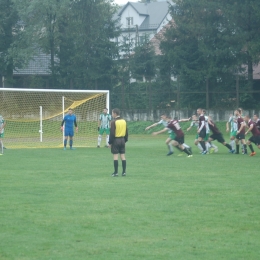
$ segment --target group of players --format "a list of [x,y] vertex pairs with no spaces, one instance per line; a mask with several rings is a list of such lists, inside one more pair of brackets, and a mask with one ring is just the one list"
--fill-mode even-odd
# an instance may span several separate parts
[[[250,156],[257,155],[251,143],[254,143],[260,150],[260,120],[257,115],[254,115],[252,120],[249,115],[243,116],[242,113],[242,109],[237,109],[234,111],[234,115],[231,115],[226,125],[226,131],[229,132],[229,124],[231,125],[230,132],[230,143],[228,144],[224,139],[222,134],[210,116],[206,116],[206,110],[199,108],[197,111],[197,115],[193,115],[191,118],[178,120],[177,118],[172,119],[165,114],[161,115],[161,120],[157,123],[149,126],[144,130],[148,130],[158,125],[162,124],[165,129],[151,134],[156,135],[168,131],[169,137],[165,140],[169,150],[168,156],[173,154],[173,146],[185,153],[190,157],[192,157],[192,148],[184,142],[184,133],[181,128],[179,123],[192,120],[190,127],[186,130],[189,131],[193,126],[197,127],[197,134],[195,138],[195,144],[199,149],[202,155],[209,153],[218,151],[218,147],[211,142],[215,140],[227,147],[230,153],[239,154],[240,144],[242,149],[242,154],[247,154],[247,145],[251,151]],[[252,135],[246,143],[245,136],[251,131]],[[211,131],[213,135],[209,135]]]

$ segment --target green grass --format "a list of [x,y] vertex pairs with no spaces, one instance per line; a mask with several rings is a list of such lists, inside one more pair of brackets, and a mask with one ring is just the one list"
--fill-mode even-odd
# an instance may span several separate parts
[[[194,158],[178,157],[177,153],[170,157],[165,156],[167,152],[164,142],[166,135],[155,137],[147,136],[130,136],[127,146],[127,176],[115,178],[110,176],[113,171],[112,156],[107,148],[80,148],[73,151],[57,149],[7,149],[0,160],[0,260],[17,259],[21,260],[34,259],[107,259],[168,259],[259,259],[260,251],[260,194],[259,153],[254,157],[228,154],[225,147],[220,147],[219,153],[201,156],[194,146]],[[193,138],[189,137],[186,142],[191,144]]]

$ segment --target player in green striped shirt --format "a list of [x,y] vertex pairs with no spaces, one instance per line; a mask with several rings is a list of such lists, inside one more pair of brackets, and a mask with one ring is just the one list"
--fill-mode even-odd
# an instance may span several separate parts
[[[230,131],[230,144],[232,148],[232,150],[235,150],[235,138],[237,134],[237,120],[236,116],[230,115],[228,122],[226,124],[226,132],[229,132],[229,129]],[[229,123],[230,125],[230,129],[229,128]]]
[[112,119],[111,115],[109,113],[108,115],[108,110],[106,107],[104,110],[103,108],[103,113],[100,114],[98,124],[98,130],[99,134],[98,139],[98,143],[97,148],[100,148],[101,140],[102,140],[102,136],[104,133],[105,131],[106,135],[106,147],[108,147],[109,146],[108,141],[109,141],[110,127],[110,123]]

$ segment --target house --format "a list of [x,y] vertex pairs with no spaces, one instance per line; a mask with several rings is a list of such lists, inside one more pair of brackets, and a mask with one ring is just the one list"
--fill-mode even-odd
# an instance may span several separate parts
[[[28,85],[35,88],[39,87],[43,88],[47,88],[49,87],[49,83],[51,72],[50,68],[51,64],[51,56],[50,54],[46,54],[42,51],[40,49],[36,49],[34,53],[29,62],[24,68],[15,68],[13,71],[13,78],[16,82],[12,85],[15,87],[28,87]],[[56,56],[55,58],[55,62],[58,62],[58,58]],[[37,81],[36,79],[37,76]]]
[[[130,45],[130,51],[136,46],[140,43],[141,44],[146,40],[144,39],[151,40],[155,34],[159,33],[162,28],[172,19],[169,10],[169,5],[173,3],[169,1],[160,1],[158,2],[148,2],[144,3],[134,2],[129,2],[125,5],[120,8],[118,12],[115,16],[115,19],[118,19],[121,26],[121,35],[117,39],[113,39],[121,46],[125,44]],[[123,54],[123,52],[120,53]]]

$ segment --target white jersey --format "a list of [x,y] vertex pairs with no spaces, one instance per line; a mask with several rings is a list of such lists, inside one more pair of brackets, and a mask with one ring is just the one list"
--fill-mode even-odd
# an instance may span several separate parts
[[[161,120],[156,124],[158,125],[162,124],[166,129],[168,126],[168,122],[163,120]],[[169,133],[171,133],[173,131],[169,129],[168,132]]]
[[193,127],[194,126],[198,128],[199,126],[199,122],[197,121],[192,121],[190,125],[190,127]]
[[231,125],[230,132],[238,131],[237,130],[237,126],[236,117],[235,116],[231,116],[229,119],[229,121],[228,121]]
[[110,128],[110,123],[111,119],[112,119],[110,114],[106,114],[102,113],[102,115],[101,113],[99,119],[101,122],[100,127],[104,129],[106,129]]
[[210,133],[210,130],[208,122],[208,116],[205,116],[204,114],[205,120],[206,132],[207,134]]
[[[2,127],[5,121],[3,117],[2,116],[1,114],[0,117],[0,128]],[[4,129],[0,130],[0,134],[3,134],[4,133]]]

